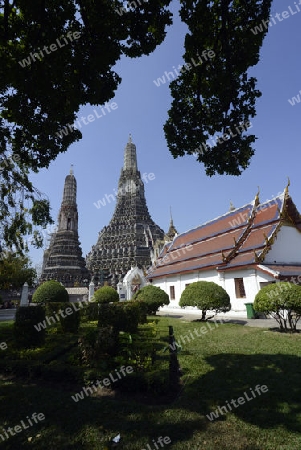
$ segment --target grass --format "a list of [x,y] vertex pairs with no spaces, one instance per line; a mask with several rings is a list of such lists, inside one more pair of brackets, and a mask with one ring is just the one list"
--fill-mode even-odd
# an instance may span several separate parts
[[[103,390],[76,403],[71,398],[79,387],[56,384],[43,381],[26,381],[3,378],[0,384],[0,422],[4,428],[13,427],[35,412],[45,414],[45,420],[11,437],[1,444],[1,448],[10,449],[84,449],[89,450],[104,449],[111,438],[120,432],[123,442],[115,448],[126,450],[157,450],[153,442],[160,436],[170,438],[171,443],[163,449],[187,450],[299,450],[301,446],[301,334],[287,335],[261,328],[252,328],[230,323],[214,326],[198,337],[195,330],[199,331],[203,324],[162,317],[158,320],[161,327],[173,326],[176,339],[183,346],[178,356],[182,371],[183,388],[170,404],[160,404],[137,396],[125,395]],[[259,385],[267,385],[268,392],[259,396],[213,421],[208,420],[206,415]],[[9,325],[0,323],[0,342],[9,338]]]

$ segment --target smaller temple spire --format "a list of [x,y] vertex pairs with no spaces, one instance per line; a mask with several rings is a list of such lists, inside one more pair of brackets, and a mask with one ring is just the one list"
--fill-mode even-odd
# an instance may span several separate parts
[[170,205],[170,225],[174,225],[173,224],[172,209]]
[[231,200],[230,202],[230,206],[229,210],[230,212],[235,210],[236,209]]
[[169,242],[173,240],[174,238],[178,233],[173,223],[173,220],[171,206],[170,207],[170,223],[168,232],[166,233],[164,237],[165,241]]

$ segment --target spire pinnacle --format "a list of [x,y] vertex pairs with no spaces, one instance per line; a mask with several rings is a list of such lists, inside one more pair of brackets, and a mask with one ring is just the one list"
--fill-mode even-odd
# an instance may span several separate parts
[[128,142],[126,145],[124,153],[124,164],[123,169],[126,170],[128,169],[132,170],[137,171],[137,164],[136,147],[132,140],[131,134],[130,134]]
[[173,225],[173,223],[172,210],[171,205],[170,208],[170,225],[174,226]]
[[229,210],[230,212],[235,210],[236,209],[231,200],[230,202],[230,206]]
[[74,165],[72,164],[71,163],[70,171],[70,175],[74,175],[74,170],[73,169]]

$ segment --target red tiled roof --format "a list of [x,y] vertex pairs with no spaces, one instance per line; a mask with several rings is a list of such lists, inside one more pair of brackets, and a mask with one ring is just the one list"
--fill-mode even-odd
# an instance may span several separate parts
[[299,265],[291,265],[265,264],[263,265],[258,265],[258,269],[264,272],[268,272],[269,273],[273,272],[277,274],[274,278],[282,278],[287,277],[300,276],[300,280],[301,278],[301,264]]
[[221,270],[232,270],[236,267],[247,266],[260,263],[260,257],[264,255],[270,247],[270,241],[279,230],[282,222],[282,213],[285,207],[286,213],[301,231],[301,218],[295,206],[286,192],[264,204],[260,204],[257,197],[254,201],[242,207],[186,232],[176,236],[169,246],[165,246],[163,252],[148,273],[148,278],[155,278],[180,273],[217,268]]

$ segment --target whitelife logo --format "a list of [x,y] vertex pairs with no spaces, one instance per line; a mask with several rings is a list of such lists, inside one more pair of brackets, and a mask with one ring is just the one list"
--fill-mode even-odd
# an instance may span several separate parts
[[[156,441],[153,439],[152,441],[154,445],[154,448],[153,448],[148,444],[147,443],[147,448],[141,450],[159,450],[159,449],[164,447],[164,445],[167,445],[171,443],[171,441],[170,437],[166,436],[164,438],[161,436],[157,438],[157,441]],[[156,444],[160,444],[160,448],[158,445]]]
[[[119,107],[118,106],[116,102],[111,102],[111,104],[110,105],[107,101],[102,107],[99,106],[100,110],[103,114],[99,114],[97,110],[93,108],[93,114],[89,114],[88,116],[81,116],[81,118],[76,121],[73,125],[71,124],[67,124],[67,126],[63,127],[60,131],[56,132],[56,136],[59,138],[63,138],[64,136],[68,136],[70,132],[71,134],[76,129],[81,129],[83,125],[88,125],[89,125],[89,123],[93,122],[97,119],[101,118],[107,114],[115,110]],[[106,108],[107,113],[105,111]],[[83,124],[82,126],[81,121]]]
[[206,49],[208,50],[203,50],[201,56],[198,56],[198,62],[196,62],[194,58],[190,60],[192,64],[188,63],[186,63],[183,65],[178,65],[178,69],[177,70],[175,66],[173,66],[174,71],[170,72],[165,71],[162,77],[157,78],[157,80],[153,80],[153,83],[158,87],[159,87],[167,82],[169,82],[173,80],[181,74],[192,69],[194,65],[194,67],[200,66],[204,61],[208,61],[208,56],[210,60],[211,59],[215,57],[215,52],[212,50],[210,50]]
[[64,311],[60,309],[57,314],[56,312],[53,316],[46,316],[45,321],[41,322],[36,325],[34,325],[35,329],[39,332],[40,331],[50,325],[60,321],[60,316],[59,318],[58,313],[63,319],[67,316],[72,315],[75,311],[79,311],[84,306],[89,304],[89,302],[87,301],[83,301],[79,303],[81,307],[77,308],[75,303],[70,302],[69,305]]
[[[57,50],[64,47],[74,40],[76,40],[80,38],[81,34],[80,32],[73,32],[69,31],[66,36],[68,37],[63,36],[57,39],[56,38],[56,43],[53,43],[49,46],[44,46],[42,50],[38,48],[37,52],[32,53],[32,51],[28,57],[19,62],[19,63],[23,69],[24,68],[30,66],[32,62],[36,62],[36,60],[42,61],[40,60],[45,57],[45,54],[48,55]],[[62,42],[64,40],[65,44]]]
[[40,421],[46,420],[45,419],[45,415],[42,413],[36,413],[36,412],[32,414],[31,419],[27,416],[25,421],[21,420],[20,425],[15,425],[14,427],[10,427],[6,429],[3,429],[3,431],[0,430],[0,438],[4,441],[8,439],[12,436],[15,436],[16,433],[19,433],[24,430],[27,429]]
[[[135,1],[129,2],[127,2],[127,5],[126,5],[128,9],[127,9],[123,7],[118,8],[115,10],[119,16],[121,16],[125,13],[127,13],[132,10],[130,9],[132,8],[134,9],[138,7],[138,4],[141,5],[141,1],[139,0],[137,0],[137,4]],[[149,1],[147,0],[143,0],[144,3],[146,3]]]
[[[253,396],[249,397],[247,392],[242,393],[245,395],[235,400],[233,398],[230,402],[236,409],[240,406],[245,404],[247,399],[248,402],[256,398],[256,394],[261,397],[261,393],[265,393],[269,391],[266,385],[255,385],[257,386],[253,389],[257,392],[256,393],[254,392],[252,388],[250,388],[250,390],[252,395]],[[211,421],[212,421],[216,419],[221,415],[226,414],[229,412],[231,412],[233,408],[230,405],[228,401],[226,401],[226,405],[222,406],[223,407],[218,406],[218,409],[205,416]],[[235,403],[237,402],[238,404]]]
[[288,103],[289,102],[291,106],[295,106],[295,105],[300,103],[301,101],[301,96],[300,98],[301,91],[301,90],[300,90],[298,95],[293,97],[290,99],[288,99]]
[[[78,400],[82,400],[87,396],[92,395],[94,389],[94,392],[97,392],[98,388],[110,387],[111,384],[119,380],[128,374],[132,373],[134,369],[133,368],[132,366],[122,366],[118,369],[114,369],[116,373],[111,373],[105,378],[101,380],[97,380],[96,384],[92,384],[92,385],[87,387],[83,387],[82,391],[70,397],[76,402],[80,401]],[[116,377],[118,378],[114,378],[114,375],[118,376]]]
[[[292,16],[297,14],[301,12],[299,5],[301,5],[301,0],[299,0],[299,3],[295,2],[294,1],[295,9],[292,9],[291,5],[287,7],[288,11],[286,10],[281,13],[276,13],[273,18],[271,15],[270,18],[266,20],[262,20],[261,24],[251,29],[252,33],[255,35],[264,31],[269,27],[271,27],[282,21],[291,17]],[[275,20],[277,18],[278,22]]]
[[[116,198],[117,197],[119,196],[125,195],[130,192],[135,193],[139,190],[139,185],[135,186],[130,185],[132,184],[128,184],[124,187],[120,187],[117,192],[115,188],[114,190],[115,196],[114,198],[114,194],[105,194],[105,197],[104,197],[96,202],[92,204],[98,209],[100,209],[102,205],[104,207],[108,202],[108,205],[112,201],[116,201]],[[142,186],[144,181],[147,185],[149,179],[151,181],[155,179],[155,177],[154,173],[143,173],[142,178],[139,182]]]

